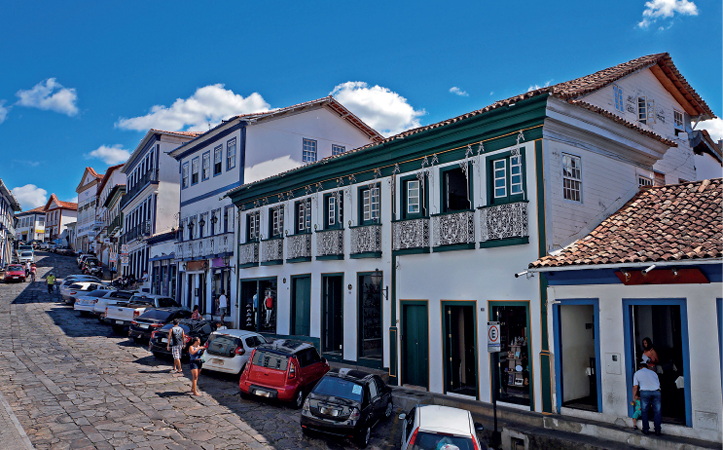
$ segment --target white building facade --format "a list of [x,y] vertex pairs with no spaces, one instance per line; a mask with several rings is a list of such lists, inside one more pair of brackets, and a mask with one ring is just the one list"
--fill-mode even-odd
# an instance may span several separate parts
[[[66,245],[77,251],[80,249],[74,247],[77,241],[73,237],[70,241],[64,240],[67,235],[66,230],[68,224],[77,222],[77,203],[71,202],[66,202],[59,200],[53,192],[48,200],[44,208],[46,219],[45,233],[47,242],[62,245]],[[73,235],[75,235],[75,229]]]
[[100,181],[103,177],[103,174],[98,174],[92,167],[86,167],[83,174],[81,181],[76,189],[78,196],[78,211],[75,238],[76,243],[75,246],[76,250],[84,252],[96,251],[94,242],[99,229],[96,212],[97,202],[97,187]]
[[18,241],[26,243],[31,243],[35,241],[44,242],[45,238],[45,218],[44,207],[42,206],[27,211],[21,212],[16,215],[17,219],[17,227]]
[[105,174],[98,184],[96,194],[96,219],[94,227],[94,231],[97,233],[94,241],[94,249],[97,255],[103,264],[111,265],[111,255],[115,253],[117,263],[117,237],[111,235],[109,232],[114,220],[119,216],[119,207],[118,203],[109,202],[110,197],[114,195],[120,187],[124,190],[126,182],[126,177],[121,171],[123,164],[108,167]]
[[0,179],[0,266],[4,266],[12,262],[15,246],[16,237],[17,232],[15,226],[15,213],[20,210],[20,204],[11,192]]
[[[230,199],[224,197],[227,192],[240,186],[295,167],[381,139],[380,135],[362,122],[331,97],[328,97],[269,112],[243,115],[232,119],[176,149],[170,154],[178,160],[180,171],[180,225],[175,254],[178,264],[179,279],[178,300],[184,305],[190,307],[198,305],[201,313],[209,316],[218,316],[216,299],[223,293],[230,299],[237,299],[235,248],[234,242],[238,242],[236,211]],[[228,320],[237,325],[236,303],[231,301]]]

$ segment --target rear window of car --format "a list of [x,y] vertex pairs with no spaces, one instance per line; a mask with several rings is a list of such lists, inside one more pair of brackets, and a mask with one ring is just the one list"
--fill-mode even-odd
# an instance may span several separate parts
[[254,354],[253,360],[253,364],[262,367],[280,370],[286,370],[288,365],[288,356],[276,353],[265,351],[260,351],[257,349]]
[[462,437],[436,434],[427,432],[418,432],[413,447],[409,450],[434,450],[439,449],[446,445],[454,446],[462,450],[474,450],[474,445],[471,437]]
[[107,294],[108,292],[108,290],[104,289],[98,289],[100,290],[95,290],[87,294],[87,296],[94,297],[101,297]]
[[314,393],[319,394],[343,398],[355,401],[361,403],[363,394],[363,386],[354,382],[334,377],[327,376],[322,379],[314,389]]
[[14,265],[10,265],[12,266],[8,266],[8,271],[23,271],[23,268],[20,266]]
[[109,298],[113,298],[130,299],[133,295],[132,293],[116,291],[113,291],[109,296]]
[[173,313],[166,311],[154,310],[150,310],[143,313],[139,318],[142,319],[148,319],[157,320],[165,322],[171,315]]

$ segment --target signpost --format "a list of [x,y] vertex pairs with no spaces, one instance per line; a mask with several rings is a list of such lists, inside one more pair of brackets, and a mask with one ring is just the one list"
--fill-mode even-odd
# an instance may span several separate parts
[[500,442],[500,433],[498,432],[497,411],[498,381],[499,373],[499,353],[501,350],[501,343],[500,324],[496,321],[488,321],[488,330],[487,334],[488,342],[488,352],[491,353],[493,363],[492,378],[492,384],[494,388],[492,397],[493,407],[494,427],[490,444],[495,448],[499,448]]

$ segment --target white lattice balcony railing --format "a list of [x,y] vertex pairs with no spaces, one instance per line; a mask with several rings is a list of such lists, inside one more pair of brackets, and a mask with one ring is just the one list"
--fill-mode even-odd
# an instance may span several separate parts
[[283,250],[284,238],[272,238],[270,239],[261,241],[261,262],[264,263],[279,261],[283,261]]
[[250,242],[252,243],[240,244],[239,247],[239,265],[241,266],[254,264],[258,264],[259,260],[259,242]]
[[474,211],[462,211],[460,212],[448,213],[432,216],[432,238],[434,247],[463,244],[470,244],[474,245],[475,240],[474,221]]
[[351,246],[350,250],[350,254],[378,253],[382,252],[381,238],[382,230],[382,224],[373,224],[354,227],[350,229]]
[[311,233],[305,233],[303,234],[299,234],[288,236],[286,237],[287,247],[287,260],[296,260],[302,258],[311,258]]
[[509,203],[484,207],[480,209],[481,242],[513,238],[523,238],[529,236],[528,227],[528,220],[527,201]]
[[393,223],[393,250],[397,251],[402,250],[424,248],[428,248],[430,244],[429,218],[420,218],[416,219],[401,220]]
[[336,229],[334,230],[325,230],[316,232],[316,257],[339,256],[344,256],[344,229]]

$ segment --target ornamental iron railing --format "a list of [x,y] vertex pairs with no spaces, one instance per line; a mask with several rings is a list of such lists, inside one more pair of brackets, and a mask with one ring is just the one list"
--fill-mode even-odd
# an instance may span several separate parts
[[429,218],[418,218],[398,221],[393,223],[393,251],[403,250],[421,248],[428,248],[430,239]]
[[291,260],[299,258],[311,258],[311,233],[306,233],[304,234],[299,234],[287,236],[286,240],[287,244],[287,259]]
[[374,253],[382,252],[381,238],[382,228],[382,224],[373,224],[355,227],[350,230],[351,243],[350,254]]
[[480,223],[481,231],[481,242],[503,239],[525,237],[529,236],[528,227],[528,219],[527,202],[515,202],[485,207],[481,209]]
[[261,262],[266,262],[279,261],[283,260],[283,250],[284,238],[272,238],[270,239],[261,241]]
[[462,244],[470,244],[475,242],[474,219],[474,211],[460,211],[462,212],[449,213],[438,215],[432,217],[432,238],[434,247]]
[[337,230],[325,230],[316,232],[316,256],[336,256],[344,254],[344,229],[339,229]]
[[253,264],[259,262],[259,242],[250,242],[252,243],[240,244],[239,247],[239,264],[242,266],[248,264]]

